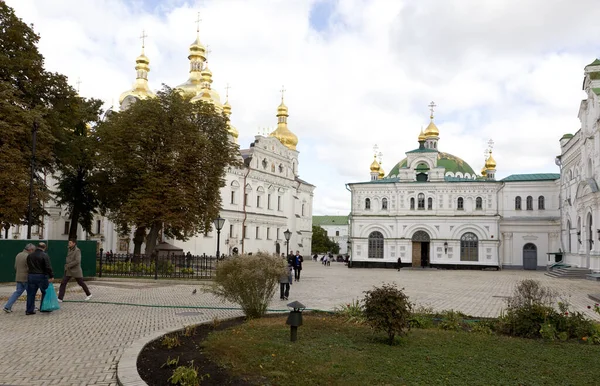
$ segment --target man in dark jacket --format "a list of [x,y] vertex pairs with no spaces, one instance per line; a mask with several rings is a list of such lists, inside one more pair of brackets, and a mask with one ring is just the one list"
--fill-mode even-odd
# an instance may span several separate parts
[[36,250],[27,257],[28,275],[27,294],[26,311],[26,315],[30,315],[35,314],[34,305],[35,307],[35,298],[39,288],[42,294],[41,305],[47,289],[54,277],[48,254],[45,252],[46,248],[46,243],[40,242],[37,247]]
[[295,277],[295,281],[299,282],[300,280],[300,273],[302,269],[303,258],[299,251],[296,251],[296,255],[294,257],[294,262],[293,262]]

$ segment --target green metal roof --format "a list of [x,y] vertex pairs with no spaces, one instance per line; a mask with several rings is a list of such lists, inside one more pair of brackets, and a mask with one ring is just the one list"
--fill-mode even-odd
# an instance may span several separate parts
[[329,225],[348,225],[348,216],[314,216],[313,215],[312,220],[314,226]]
[[[461,172],[463,175],[467,173],[471,175],[476,175],[472,168],[462,159],[451,154],[442,152],[438,152],[437,161],[437,167],[444,167],[445,171],[454,173]],[[398,175],[400,168],[405,168],[407,164],[407,157],[394,166],[387,176]],[[425,149],[434,152],[437,150],[429,149]]]
[[563,135],[561,139],[563,139],[572,138],[573,136],[573,134],[567,133]]
[[352,183],[348,183],[348,185],[368,184],[377,184],[392,183],[399,182],[399,178],[393,178],[385,177],[385,178],[377,180],[372,181],[356,182]]
[[536,173],[534,174],[514,174],[504,178],[500,181],[506,182],[527,181],[541,181],[556,180],[560,178],[560,174],[556,173]]
[[413,153],[423,153],[438,152],[438,150],[426,148],[420,149],[422,148],[420,148],[406,152],[406,154]]
[[600,95],[600,88],[592,88],[592,90],[596,95]]
[[595,59],[594,61],[586,66],[586,68],[590,66],[600,66],[600,59]]

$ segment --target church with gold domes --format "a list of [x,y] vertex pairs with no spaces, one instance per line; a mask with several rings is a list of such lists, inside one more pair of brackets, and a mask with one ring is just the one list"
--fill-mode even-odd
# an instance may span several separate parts
[[[299,153],[297,149],[298,138],[288,127],[289,110],[284,101],[283,89],[281,99],[274,116],[277,120],[277,128],[268,135],[257,135],[247,149],[238,147],[241,166],[225,168],[225,186],[221,188],[222,207],[220,216],[226,220],[220,234],[219,250],[225,254],[241,254],[261,251],[280,254],[286,252],[288,242],[290,252],[298,250],[304,255],[310,255],[312,239],[312,211],[314,186],[299,178]],[[189,72],[187,81],[175,87],[183,96],[190,99],[192,103],[200,101],[214,105],[216,111],[227,116],[229,139],[237,144],[239,133],[231,122],[232,109],[227,95],[224,104],[218,92],[212,88],[213,74],[208,65],[206,47],[201,43],[198,30],[197,36],[189,48]],[[114,224],[104,217],[99,216],[94,219],[94,235],[88,235],[79,228],[79,238],[97,240],[99,248],[116,253],[133,252],[133,235],[120,236]],[[126,110],[137,101],[157,96],[149,86],[150,59],[144,54],[144,44],[142,41],[142,51],[135,61],[135,80],[132,87],[120,95],[119,104],[121,110]],[[215,231],[193,237],[186,241],[163,239],[185,253],[214,255],[217,248],[217,236]],[[49,214],[43,237],[51,239],[67,239],[69,220],[64,210],[50,201],[46,207]],[[11,235],[15,238],[22,238],[17,228]],[[290,231],[289,242],[285,238],[285,231]]]
[[367,181],[346,184],[351,193],[351,212],[349,218],[349,234],[351,267],[395,267],[399,258],[403,267],[480,268],[500,269],[505,268],[544,269],[555,252],[564,251],[560,236],[561,227],[559,189],[560,174],[544,173],[511,175],[501,180],[495,179],[497,164],[492,155],[491,142],[480,175],[462,159],[454,155],[443,152],[440,131],[435,123],[432,102],[429,126],[417,136],[418,147],[405,153],[405,157],[395,164],[386,176],[376,150],[369,168],[369,177]]

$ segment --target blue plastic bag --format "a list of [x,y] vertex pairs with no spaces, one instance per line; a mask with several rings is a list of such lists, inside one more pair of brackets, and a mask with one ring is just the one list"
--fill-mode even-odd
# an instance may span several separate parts
[[59,310],[60,306],[58,300],[55,290],[54,285],[50,284],[46,290],[44,298],[40,307],[40,312],[49,312]]

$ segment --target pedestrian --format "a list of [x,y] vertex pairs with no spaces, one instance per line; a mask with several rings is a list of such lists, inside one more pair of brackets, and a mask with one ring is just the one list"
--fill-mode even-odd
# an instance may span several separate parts
[[28,255],[34,251],[36,246],[30,243],[25,246],[23,251],[16,255],[15,260],[15,269],[16,273],[15,277],[16,285],[16,291],[12,294],[3,308],[6,313],[11,313],[13,305],[16,301],[23,293],[27,288],[28,273],[27,260]]
[[295,265],[294,269],[295,271],[295,275],[294,279],[299,282],[300,280],[300,275],[302,268],[303,258],[299,251],[296,251],[296,255],[294,258]]
[[329,255],[325,254],[322,259],[323,265],[326,266],[328,265],[328,256]]
[[280,300],[288,300],[290,288],[290,285],[292,285],[292,266],[289,264],[287,264],[286,267],[280,277]]
[[401,257],[398,257],[397,262],[397,270],[400,271],[401,267]]
[[81,286],[87,296],[85,299],[86,301],[92,299],[92,294],[83,280],[83,274],[81,266],[81,252],[76,243],[76,239],[73,238],[68,240],[68,250],[67,254],[64,275],[59,290],[58,297],[58,301],[62,303],[67,284],[71,278],[75,278],[76,282]]
[[35,299],[38,289],[40,290],[42,295],[40,304],[42,303],[48,286],[54,281],[54,277],[48,254],[45,252],[47,247],[45,243],[40,242],[34,252],[28,255],[27,260],[28,271],[27,290],[26,315],[31,315],[35,314]]

